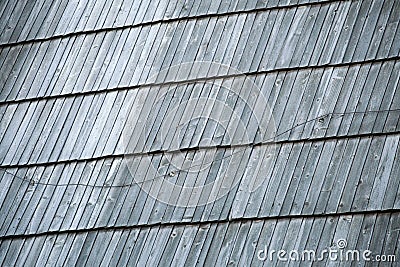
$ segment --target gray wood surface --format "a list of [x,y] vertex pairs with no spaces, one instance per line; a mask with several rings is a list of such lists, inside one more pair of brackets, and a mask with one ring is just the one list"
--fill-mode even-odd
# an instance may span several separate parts
[[400,152],[400,0],[284,0],[210,1],[54,0],[11,1],[3,0],[0,6],[0,266],[347,266],[376,266],[367,262],[297,261],[259,260],[260,250],[276,250],[339,249],[339,239],[347,240],[347,249],[371,250],[374,254],[396,255],[399,261]]

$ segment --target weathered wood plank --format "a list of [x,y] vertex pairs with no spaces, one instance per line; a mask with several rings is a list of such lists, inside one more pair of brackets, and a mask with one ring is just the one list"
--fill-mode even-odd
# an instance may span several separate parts
[[[393,163],[392,169],[390,171],[390,176],[387,188],[391,188],[393,190],[388,191],[385,195],[383,201],[383,206],[384,208],[388,206],[393,205],[393,203],[395,207],[399,207],[399,199],[400,199],[398,195],[399,189],[399,183],[400,183],[399,179],[394,178],[399,176],[400,170],[400,165],[398,159],[396,162],[396,159]],[[400,146],[398,145],[395,151],[395,156],[396,154],[397,158],[400,153]],[[395,202],[396,200],[397,204],[395,204]]]
[[[371,145],[366,158],[365,165],[362,172],[360,176],[360,180],[358,182],[357,190],[354,195],[353,205],[353,210],[364,209],[368,206],[368,202],[370,201],[372,187],[374,182],[372,181],[371,176],[377,177],[376,176],[377,169],[379,165],[379,161],[385,141],[385,139],[376,139],[371,141]],[[375,202],[375,199],[371,200]]]
[[162,227],[160,228],[156,239],[153,245],[150,249],[148,257],[142,260],[148,265],[146,266],[156,266],[160,259],[163,253],[163,250],[159,248],[161,247],[165,247],[167,243],[173,229],[173,228],[174,227],[171,226],[167,227]]
[[124,263],[126,266],[126,256],[127,254],[129,258],[130,253],[134,246],[139,235],[140,231],[139,229],[133,229],[130,231],[123,231],[121,238],[118,243],[114,253],[113,254],[111,258],[110,265],[111,266],[116,266],[119,264],[123,265]]
[[[2,202],[1,209],[0,211],[4,219],[1,224],[1,230],[2,234],[6,233],[10,224],[13,222],[12,219],[16,209],[18,208],[20,203],[23,198],[25,192],[29,196],[32,191],[33,191],[30,185],[26,183],[22,183],[21,179],[17,179],[13,176],[9,177],[8,175],[3,177],[4,178],[12,179],[12,181],[8,189],[9,190],[4,190],[7,194]],[[42,178],[41,175],[45,176],[50,173],[42,173],[44,168],[40,168],[37,172],[34,169],[30,170],[23,169],[16,172],[16,175],[23,177],[25,175],[29,175],[34,179],[38,179],[38,177]],[[21,217],[20,219],[16,221],[19,224],[23,222],[25,218]],[[16,195],[15,192],[19,192]]]
[[293,172],[292,177],[289,181],[286,181],[287,185],[287,190],[286,195],[282,196],[280,196],[280,198],[284,197],[284,199],[280,204],[281,208],[280,211],[280,215],[285,215],[290,214],[290,211],[293,205],[293,202],[295,198],[299,185],[301,181],[301,177],[303,176],[303,172],[305,168],[308,157],[312,144],[313,143],[305,143],[301,149],[301,154],[303,154],[297,161],[295,168]]
[[176,250],[175,249],[174,257],[170,263],[168,264],[171,266],[183,266],[185,262],[190,251],[190,249],[194,241],[194,240],[199,228],[198,227],[194,227],[190,226],[192,227],[187,227],[185,228],[180,241]]
[[294,176],[294,172],[299,162],[299,159],[303,148],[303,144],[294,144],[291,149],[290,154],[288,157],[288,163],[291,163],[286,165],[284,170],[282,170],[282,176],[276,181],[278,184],[277,191],[274,197],[266,201],[272,201],[270,211],[270,215],[278,215],[281,213],[283,206],[285,202],[284,201],[286,197],[294,196],[294,194],[288,194],[287,190],[292,182],[296,182],[297,178]]
[[137,248],[138,249],[134,251],[134,255],[131,256],[128,263],[132,266],[144,266],[146,262],[148,255],[149,252],[150,254],[150,248],[155,245],[154,244],[158,238],[158,234],[160,230],[160,228],[159,227],[155,227],[150,230],[142,246]]
[[[299,183],[293,202],[290,213],[293,214],[301,214],[301,210],[307,205],[306,200],[307,195],[304,193],[310,190],[309,188],[313,180],[313,175],[318,167],[318,163],[321,158],[321,154],[325,145],[320,144],[316,143],[312,143],[302,175],[299,179]],[[319,179],[317,176],[315,179]]]

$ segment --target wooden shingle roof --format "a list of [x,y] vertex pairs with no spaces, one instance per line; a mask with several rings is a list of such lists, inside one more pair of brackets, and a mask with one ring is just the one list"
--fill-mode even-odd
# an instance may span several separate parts
[[[166,1],[133,0],[95,1],[38,0],[34,1],[3,1],[0,5],[0,266],[84,266],[184,266],[204,265],[273,266],[287,263],[257,259],[257,253],[265,247],[276,250],[337,248],[339,239],[345,239],[348,249],[371,250],[374,254],[396,255],[399,262],[400,156],[400,0],[330,0]],[[311,261],[297,262],[292,265],[312,265]],[[337,264],[325,260],[324,265]]]

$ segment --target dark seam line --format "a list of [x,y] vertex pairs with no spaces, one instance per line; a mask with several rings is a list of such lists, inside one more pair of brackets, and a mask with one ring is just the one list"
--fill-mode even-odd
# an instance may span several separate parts
[[65,98],[83,96],[94,95],[104,93],[128,90],[134,90],[143,89],[144,87],[177,85],[188,84],[199,82],[203,82],[209,80],[213,80],[233,78],[244,76],[267,74],[278,72],[301,71],[301,70],[314,69],[329,68],[333,67],[336,68],[349,66],[369,64],[400,60],[400,56],[393,56],[393,57],[378,59],[374,59],[362,61],[352,62],[333,64],[329,64],[310,66],[287,67],[276,69],[260,71],[245,72],[237,74],[231,74],[208,77],[198,78],[179,81],[174,81],[154,83],[148,83],[137,85],[102,89],[94,91],[88,91],[45,96],[3,101],[0,102],[0,105],[13,104],[36,101],[47,100],[58,98]]
[[255,221],[283,220],[300,219],[323,218],[346,216],[373,215],[391,215],[400,212],[400,209],[389,209],[385,210],[352,211],[327,214],[309,214],[273,216],[254,217],[246,218],[241,217],[239,218],[215,220],[191,222],[171,222],[133,225],[129,226],[121,226],[97,227],[86,229],[63,230],[57,231],[52,231],[28,234],[19,234],[0,236],[0,240],[5,240],[27,238],[31,238],[51,235],[72,234],[106,231],[117,231],[139,229],[146,229],[156,227],[173,227],[180,226],[178,227],[191,226],[205,226],[211,224],[238,223],[243,223]]
[[[316,142],[336,140],[348,139],[363,138],[369,138],[383,136],[391,136],[395,135],[400,134],[400,131],[395,131],[393,132],[387,132],[371,133],[351,135],[336,136],[312,138],[289,140],[262,142],[232,145],[207,146],[201,147],[197,147],[183,148],[175,150],[160,150],[145,152],[140,152],[124,154],[113,154],[90,158],[82,159],[71,159],[51,162],[35,163],[25,164],[5,165],[1,165],[0,168],[25,168],[36,167],[49,166],[59,164],[64,164],[86,162],[97,161],[101,160],[137,156],[144,156],[160,154],[166,154],[184,152],[207,149],[230,149],[248,147],[255,147],[267,145],[271,145],[293,143],[303,143]],[[324,114],[321,118],[326,116]],[[387,111],[381,111],[384,112],[389,112]]]
[[50,36],[50,37],[34,39],[25,40],[12,43],[8,43],[0,44],[0,49],[10,47],[41,42],[44,42],[71,37],[80,35],[101,33],[111,31],[115,31],[135,28],[140,27],[149,26],[161,23],[170,23],[188,20],[194,20],[198,19],[220,17],[236,15],[253,13],[281,9],[287,9],[303,7],[311,6],[316,5],[324,5],[331,4],[336,2],[340,2],[353,1],[353,0],[330,0],[322,2],[313,2],[298,4],[292,4],[284,6],[277,6],[261,8],[250,9],[248,10],[234,11],[222,13],[205,14],[190,16],[192,17],[181,17],[166,19],[161,19],[153,21],[143,22],[137,24],[131,25],[127,25],[116,27],[109,27],[91,30],[85,30],[77,32],[73,32],[69,33]]

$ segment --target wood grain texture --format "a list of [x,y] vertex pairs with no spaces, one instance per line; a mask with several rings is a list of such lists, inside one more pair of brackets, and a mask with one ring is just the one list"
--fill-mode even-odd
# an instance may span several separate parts
[[[328,261],[317,262],[281,261],[276,257],[262,262],[257,256],[262,249],[308,250],[339,249],[338,239],[346,239],[348,249],[371,250],[374,254],[396,255],[399,259],[400,160],[400,57],[400,0],[284,0],[210,1],[54,0],[4,1],[0,5],[0,231],[0,266],[11,266],[352,266],[356,263]],[[360,261],[359,266],[375,266]]]

